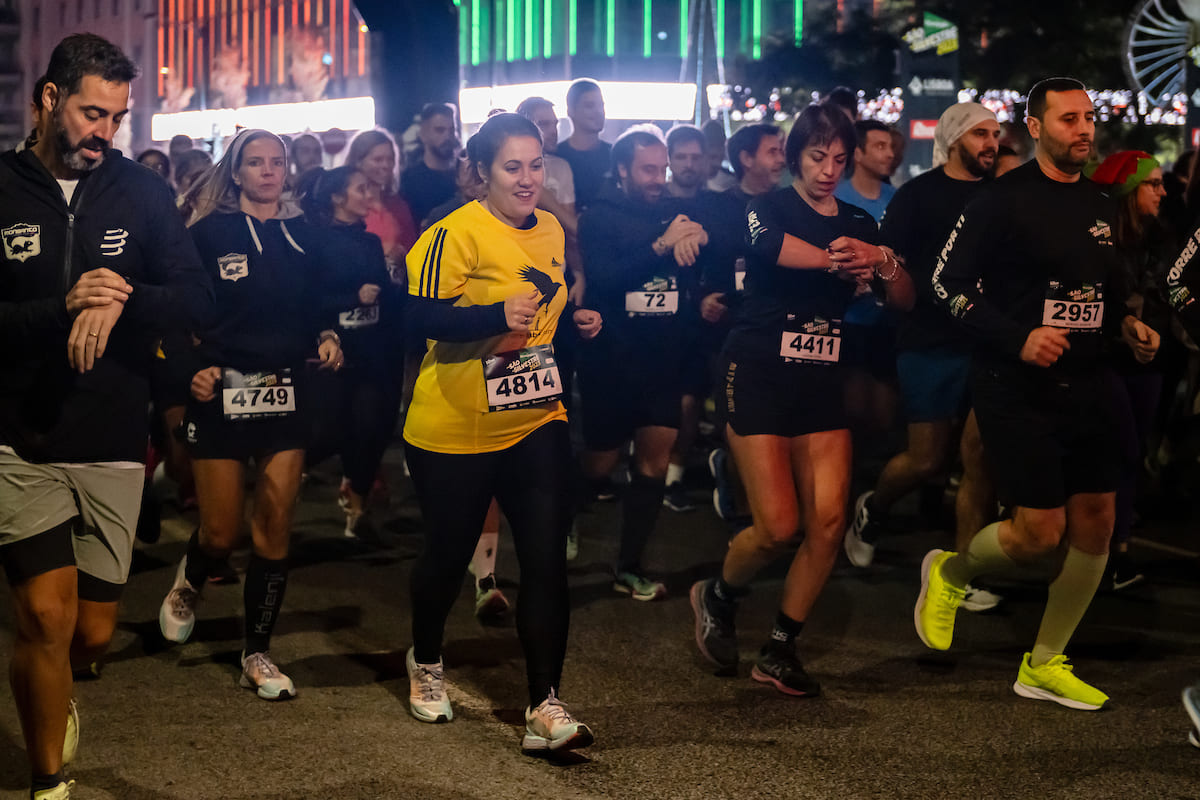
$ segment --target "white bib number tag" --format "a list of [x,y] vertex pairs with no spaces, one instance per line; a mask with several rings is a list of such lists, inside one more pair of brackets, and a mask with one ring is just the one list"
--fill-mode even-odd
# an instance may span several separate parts
[[295,388],[292,383],[291,370],[243,373],[232,369],[222,369],[222,395],[223,414],[227,420],[261,419],[290,415],[296,411]]
[[780,355],[784,362],[814,364],[835,364],[839,362],[841,341],[840,330],[840,321],[829,322],[822,319],[818,319],[801,326],[800,330],[784,330],[781,337]]
[[351,310],[339,313],[338,318],[339,326],[345,329],[353,329],[375,325],[379,320],[379,305],[357,307]]
[[679,295],[675,277],[668,278],[656,278],[645,283],[640,291],[625,293],[625,309],[629,317],[642,316],[667,316],[677,314],[679,305]]
[[560,377],[552,345],[541,345],[497,354],[483,359],[483,366],[488,407],[491,412],[532,406],[557,401],[562,394]]
[[1056,281],[1051,281],[1044,299],[1042,325],[1073,330],[1097,330],[1101,328],[1103,320],[1103,289],[1101,284],[1088,284],[1068,286]]

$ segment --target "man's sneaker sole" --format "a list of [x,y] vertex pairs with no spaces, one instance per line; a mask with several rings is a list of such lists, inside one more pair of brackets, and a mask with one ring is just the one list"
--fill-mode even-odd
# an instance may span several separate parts
[[1104,704],[1096,705],[1061,696],[1047,690],[1027,685],[1018,680],[1013,683],[1013,691],[1018,695],[1026,698],[1054,702],[1065,707],[1076,710],[1095,711],[1100,710]]
[[1200,749],[1200,732],[1194,728],[1189,731],[1187,739],[1189,743],[1194,747]]
[[665,586],[658,582],[653,592],[649,593],[641,593],[626,585],[618,581],[614,581],[613,588],[616,591],[624,594],[628,594],[635,600],[644,602],[648,602],[660,599],[666,597],[667,592]]
[[991,610],[999,606],[1002,601],[1002,597],[991,592],[968,586],[967,592],[960,606],[961,609],[977,613]]
[[1192,723],[1194,730],[1200,730],[1200,683],[1186,688],[1182,691],[1181,696],[1184,708],[1188,715]]
[[945,551],[938,549],[928,551],[922,562],[921,569],[921,588],[914,609],[914,625],[919,638],[928,648],[939,651],[949,649],[937,647],[927,639],[921,621],[921,611],[925,603],[929,587],[929,574],[934,560]]
[[560,740],[554,740],[532,734],[527,732],[522,739],[522,750],[529,753],[568,751],[588,747],[594,743],[594,736],[589,728],[581,723],[577,729],[570,735]]
[[771,686],[781,693],[795,697],[816,697],[820,692],[806,692],[797,690],[787,686],[777,679],[760,670],[756,664],[751,671],[750,676],[754,681]]

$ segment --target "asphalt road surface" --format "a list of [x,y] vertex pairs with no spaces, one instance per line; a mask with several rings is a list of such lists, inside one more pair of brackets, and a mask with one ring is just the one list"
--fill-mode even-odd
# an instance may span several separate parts
[[[912,619],[921,555],[951,538],[913,520],[914,532],[883,542],[874,568],[860,572],[841,560],[802,636],[801,655],[824,689],[817,699],[792,699],[748,679],[753,653],[769,632],[786,564],[764,574],[738,616],[743,662],[737,677],[715,677],[696,654],[687,589],[694,580],[715,574],[729,531],[709,510],[703,475],[695,476],[697,510],[682,514],[664,510],[647,562],[671,590],[664,602],[640,603],[612,591],[609,569],[616,552],[617,506],[600,503],[580,519],[581,552],[571,567],[573,627],[561,696],[598,737],[595,746],[557,762],[520,754],[525,695],[522,658],[512,623],[486,628],[475,621],[468,582],[449,622],[444,656],[455,718],[449,725],[420,724],[408,715],[404,654],[409,642],[409,576],[420,541],[420,521],[391,453],[394,501],[384,514],[386,547],[370,550],[343,538],[332,479],[307,485],[298,511],[291,576],[272,654],[299,687],[297,700],[270,704],[237,687],[241,586],[207,587],[194,636],[185,646],[165,646],[157,629],[157,611],[196,517],[168,509],[160,542],[139,548],[113,646],[101,678],[76,685],[83,720],[80,753],[67,774],[78,782],[74,797],[150,800],[386,798],[503,800],[507,798],[732,798],[1200,798],[1200,751],[1189,746],[1178,692],[1200,676],[1200,546],[1191,524],[1156,522],[1140,530],[1136,553],[1150,580],[1124,594],[1098,595],[1069,651],[1080,675],[1112,695],[1111,707],[1095,714],[1019,698],[1010,690],[1022,652],[1031,645],[1045,593],[1044,582],[997,583],[1008,601],[985,615],[960,612],[955,645],[947,654],[927,651],[914,634]],[[0,691],[0,799],[27,797],[27,766],[7,684]],[[511,542],[504,533],[498,573],[511,601],[521,596]],[[11,599],[0,589],[0,662],[11,652]]]

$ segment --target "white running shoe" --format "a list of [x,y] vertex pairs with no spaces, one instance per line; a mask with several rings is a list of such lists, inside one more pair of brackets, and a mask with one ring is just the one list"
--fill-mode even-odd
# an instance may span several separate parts
[[852,565],[861,568],[869,567],[872,563],[876,549],[874,545],[863,540],[862,534],[870,524],[870,516],[866,503],[875,492],[868,491],[861,494],[855,502],[853,517],[845,532],[843,546],[848,558]]
[[546,699],[534,709],[527,708],[525,712],[526,732],[522,741],[522,749],[528,752],[570,750],[590,746],[595,739],[589,727],[575,719],[568,711],[552,689]]
[[32,794],[33,800],[69,800],[72,788],[75,786],[75,780],[61,782],[53,789],[41,790]]
[[960,607],[973,612],[980,612],[990,610],[998,606],[1003,600],[1002,596],[984,589],[967,584],[966,591]]
[[573,561],[578,557],[579,535],[576,524],[574,522],[567,534],[565,554],[567,561]]
[[244,688],[255,689],[259,697],[266,700],[284,700],[294,698],[297,694],[292,680],[280,671],[271,659],[268,653],[260,652],[242,656],[242,673],[239,684]]
[[78,749],[80,725],[76,699],[72,698],[69,701],[67,725],[62,754],[62,763],[64,767],[74,760]]
[[162,602],[159,615],[160,630],[167,641],[184,644],[189,638],[195,625],[195,610],[199,597],[199,591],[188,582],[185,575],[187,560],[186,555],[179,563],[172,587]]
[[450,722],[453,718],[453,712],[445,691],[443,666],[440,659],[436,664],[419,664],[415,661],[414,648],[409,648],[406,655],[406,664],[410,682],[410,711],[415,718],[421,721],[431,723]]

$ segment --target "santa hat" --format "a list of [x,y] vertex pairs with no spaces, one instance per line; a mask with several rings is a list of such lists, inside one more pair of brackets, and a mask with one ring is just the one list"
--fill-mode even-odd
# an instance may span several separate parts
[[1128,150],[1117,152],[1107,157],[1089,176],[1092,181],[1099,184],[1111,186],[1115,197],[1122,197],[1132,192],[1161,165],[1154,157],[1143,151]]

